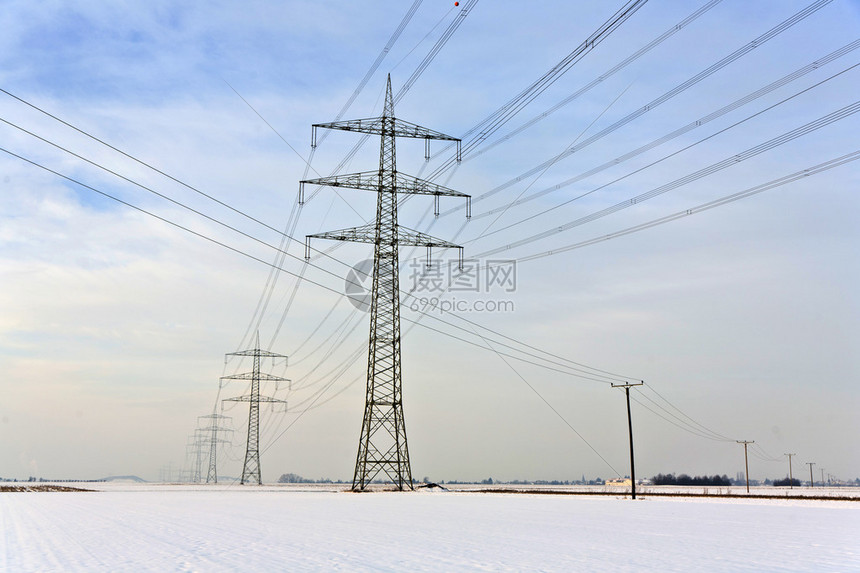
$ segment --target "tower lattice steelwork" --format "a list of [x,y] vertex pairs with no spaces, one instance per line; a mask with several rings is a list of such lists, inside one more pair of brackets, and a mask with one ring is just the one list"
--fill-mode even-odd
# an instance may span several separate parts
[[260,395],[260,381],[277,382],[288,381],[288,379],[261,372],[261,362],[263,358],[288,358],[286,356],[259,349],[259,335],[257,335],[255,348],[234,353],[230,353],[226,356],[238,356],[253,357],[253,371],[221,377],[222,380],[251,380],[250,394],[226,399],[224,401],[249,402],[249,416],[245,458],[241,480],[241,484],[251,481],[261,484],[259,441],[260,402],[286,404],[286,401]]
[[[217,438],[219,433],[233,432],[232,428],[221,425],[221,421],[230,420],[232,418],[213,412],[215,413],[203,416],[198,416],[198,424],[201,419],[206,420],[209,425],[204,427],[198,428],[198,431],[208,434],[203,442],[209,450],[208,457],[208,467],[206,483],[217,483],[217,448],[219,443],[228,443],[231,441],[221,438]],[[201,478],[197,481],[202,481],[202,473],[199,468],[197,472]]]
[[468,195],[398,172],[396,166],[395,142],[397,137],[425,139],[425,157],[429,159],[429,143],[431,139],[456,142],[458,161],[460,152],[460,139],[395,118],[390,76],[387,81],[385,105],[382,117],[313,125],[312,147],[316,144],[316,128],[341,130],[381,135],[379,170],[301,181],[300,186],[300,203],[303,199],[304,184],[309,184],[377,191],[377,207],[375,224],[311,235],[306,238],[306,257],[310,257],[310,238],[317,238],[374,244],[374,251],[366,396],[364,415],[352,487],[363,490],[382,471],[401,491],[405,487],[412,489],[412,478],[402,404],[399,275],[399,246],[425,246],[430,251],[431,247],[458,248],[462,263],[462,247],[398,225],[398,194],[421,194],[434,196],[437,213],[439,196],[466,197],[466,210],[469,217],[470,199]]
[[[204,444],[203,434],[197,429],[188,439],[186,446],[186,457],[191,459],[191,467],[187,473],[189,482],[198,483],[201,481],[201,468]],[[183,480],[182,474],[186,472],[182,471],[179,480]]]

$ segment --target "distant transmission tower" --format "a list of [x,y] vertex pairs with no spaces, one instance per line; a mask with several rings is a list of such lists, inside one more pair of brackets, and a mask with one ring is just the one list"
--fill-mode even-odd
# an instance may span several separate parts
[[367,377],[366,402],[352,489],[364,489],[381,471],[400,489],[413,487],[402,404],[401,373],[399,272],[399,246],[425,246],[429,255],[431,247],[458,248],[462,267],[462,247],[398,225],[397,209],[399,193],[434,195],[437,216],[439,196],[466,197],[467,218],[470,210],[470,200],[468,195],[398,172],[396,168],[395,143],[397,137],[425,139],[425,158],[429,158],[429,143],[431,139],[452,141],[457,143],[457,160],[460,161],[460,140],[456,138],[395,118],[390,76],[387,81],[385,105],[382,117],[318,124],[312,126],[312,148],[316,145],[317,127],[381,135],[379,170],[300,181],[300,204],[304,199],[304,185],[309,184],[377,191],[377,208],[375,224],[311,235],[306,238],[306,258],[310,257],[310,238],[317,238],[374,244],[374,256]]
[[255,348],[248,350],[227,354],[227,356],[236,356],[253,357],[253,371],[221,377],[222,380],[251,380],[250,393],[247,395],[225,399],[225,401],[244,402],[249,402],[249,417],[245,459],[240,483],[243,484],[247,481],[254,481],[258,484],[262,485],[260,465],[259,438],[260,403],[282,403],[286,405],[286,401],[260,395],[260,381],[274,382],[289,381],[288,379],[260,372],[262,358],[288,358],[286,356],[259,349],[259,334],[257,334]]
[[[203,440],[204,445],[208,447],[209,452],[208,469],[206,483],[217,483],[217,446],[221,443],[229,443],[229,440],[218,438],[218,433],[233,432],[232,428],[220,424],[224,421],[231,420],[231,417],[214,413],[212,414],[198,417],[198,424],[201,419],[206,420],[209,425],[197,429],[202,433],[208,433],[208,437]],[[202,477],[201,469],[198,469],[198,473]]]
[[[188,482],[197,483],[201,482],[201,469],[204,440],[198,428],[194,433],[188,437],[186,448],[186,457],[191,459],[191,467],[187,473]],[[180,475],[180,481],[183,481],[183,475]]]

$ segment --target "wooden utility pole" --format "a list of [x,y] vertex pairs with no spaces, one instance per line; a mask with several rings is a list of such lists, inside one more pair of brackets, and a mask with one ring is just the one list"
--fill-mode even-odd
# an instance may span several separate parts
[[635,476],[633,436],[629,391],[630,387],[644,385],[644,381],[639,383],[612,384],[612,388],[624,388],[626,396],[628,420],[629,437],[630,457],[631,481],[631,491],[632,499],[636,499],[635,485],[636,481]]
[[807,462],[807,465],[809,465],[810,473],[810,487],[814,487],[813,471],[812,466],[816,465],[815,464],[814,462]]
[[793,489],[792,463],[792,456],[796,455],[796,453],[786,453],[783,455],[788,456],[789,462],[789,469],[790,485],[790,489]]
[[746,489],[747,493],[749,493],[749,478],[748,461],[747,448],[748,444],[754,443],[754,441],[743,441],[737,440],[736,442],[744,445],[745,461],[745,467]]

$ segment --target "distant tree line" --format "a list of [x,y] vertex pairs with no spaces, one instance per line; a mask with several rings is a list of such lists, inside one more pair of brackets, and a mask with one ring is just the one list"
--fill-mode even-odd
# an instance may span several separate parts
[[[454,480],[440,480],[434,483],[442,485],[478,484],[485,485],[542,485],[562,486],[573,485],[604,485],[604,480],[599,477],[592,480],[518,480],[504,481],[490,477],[485,479],[468,481]],[[691,476],[682,473],[676,476],[672,474],[659,474],[651,479],[654,485],[706,486],[720,486],[743,485],[743,481],[735,483],[725,475],[703,476]],[[309,483],[332,484],[349,484],[349,481],[333,480],[327,478],[313,479],[308,479],[293,473],[285,473],[278,478],[278,483],[303,484]],[[793,485],[798,487],[802,485],[800,480],[794,479],[792,485],[787,478],[771,481],[766,479],[764,485],[784,486]],[[852,481],[842,482],[833,485],[852,485],[860,486],[860,477]],[[376,479],[371,482],[377,484],[390,484],[390,480]],[[426,484],[431,482],[430,477],[424,477],[422,482]],[[413,478],[413,484],[422,483]],[[0,481],[13,481],[6,479],[0,478]],[[36,477],[29,480],[36,481]]]
[[721,476],[717,475],[709,476],[696,476],[692,477],[686,474],[681,474],[677,476],[673,474],[659,474],[651,479],[654,485],[670,485],[693,486],[728,486],[732,485],[731,480],[725,475]]
[[89,480],[69,478],[63,479],[48,479],[40,477],[29,476],[27,480],[22,479],[20,480],[16,478],[4,478],[0,477],[0,482],[11,482],[16,483],[20,481],[23,482],[51,482],[55,483],[64,482],[89,483],[104,482],[108,480],[102,479],[89,479]]
[[[508,481],[501,480],[490,477],[482,480],[441,480],[435,483],[442,485],[474,485],[478,484],[483,485],[549,485],[558,486],[581,485],[602,485],[606,482],[598,476],[596,479],[583,481],[581,480],[526,480],[516,479]],[[429,478],[424,477],[424,483],[429,483]]]

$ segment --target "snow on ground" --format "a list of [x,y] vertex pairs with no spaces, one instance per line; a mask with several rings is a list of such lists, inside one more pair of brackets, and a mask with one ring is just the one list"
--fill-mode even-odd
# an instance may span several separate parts
[[145,484],[79,484],[104,491],[72,493],[0,493],[0,569],[10,572],[47,571],[510,571],[860,571],[860,502],[744,499],[742,503],[727,503],[720,499],[591,497],[553,495],[426,491],[357,494],[310,487],[164,486]]

